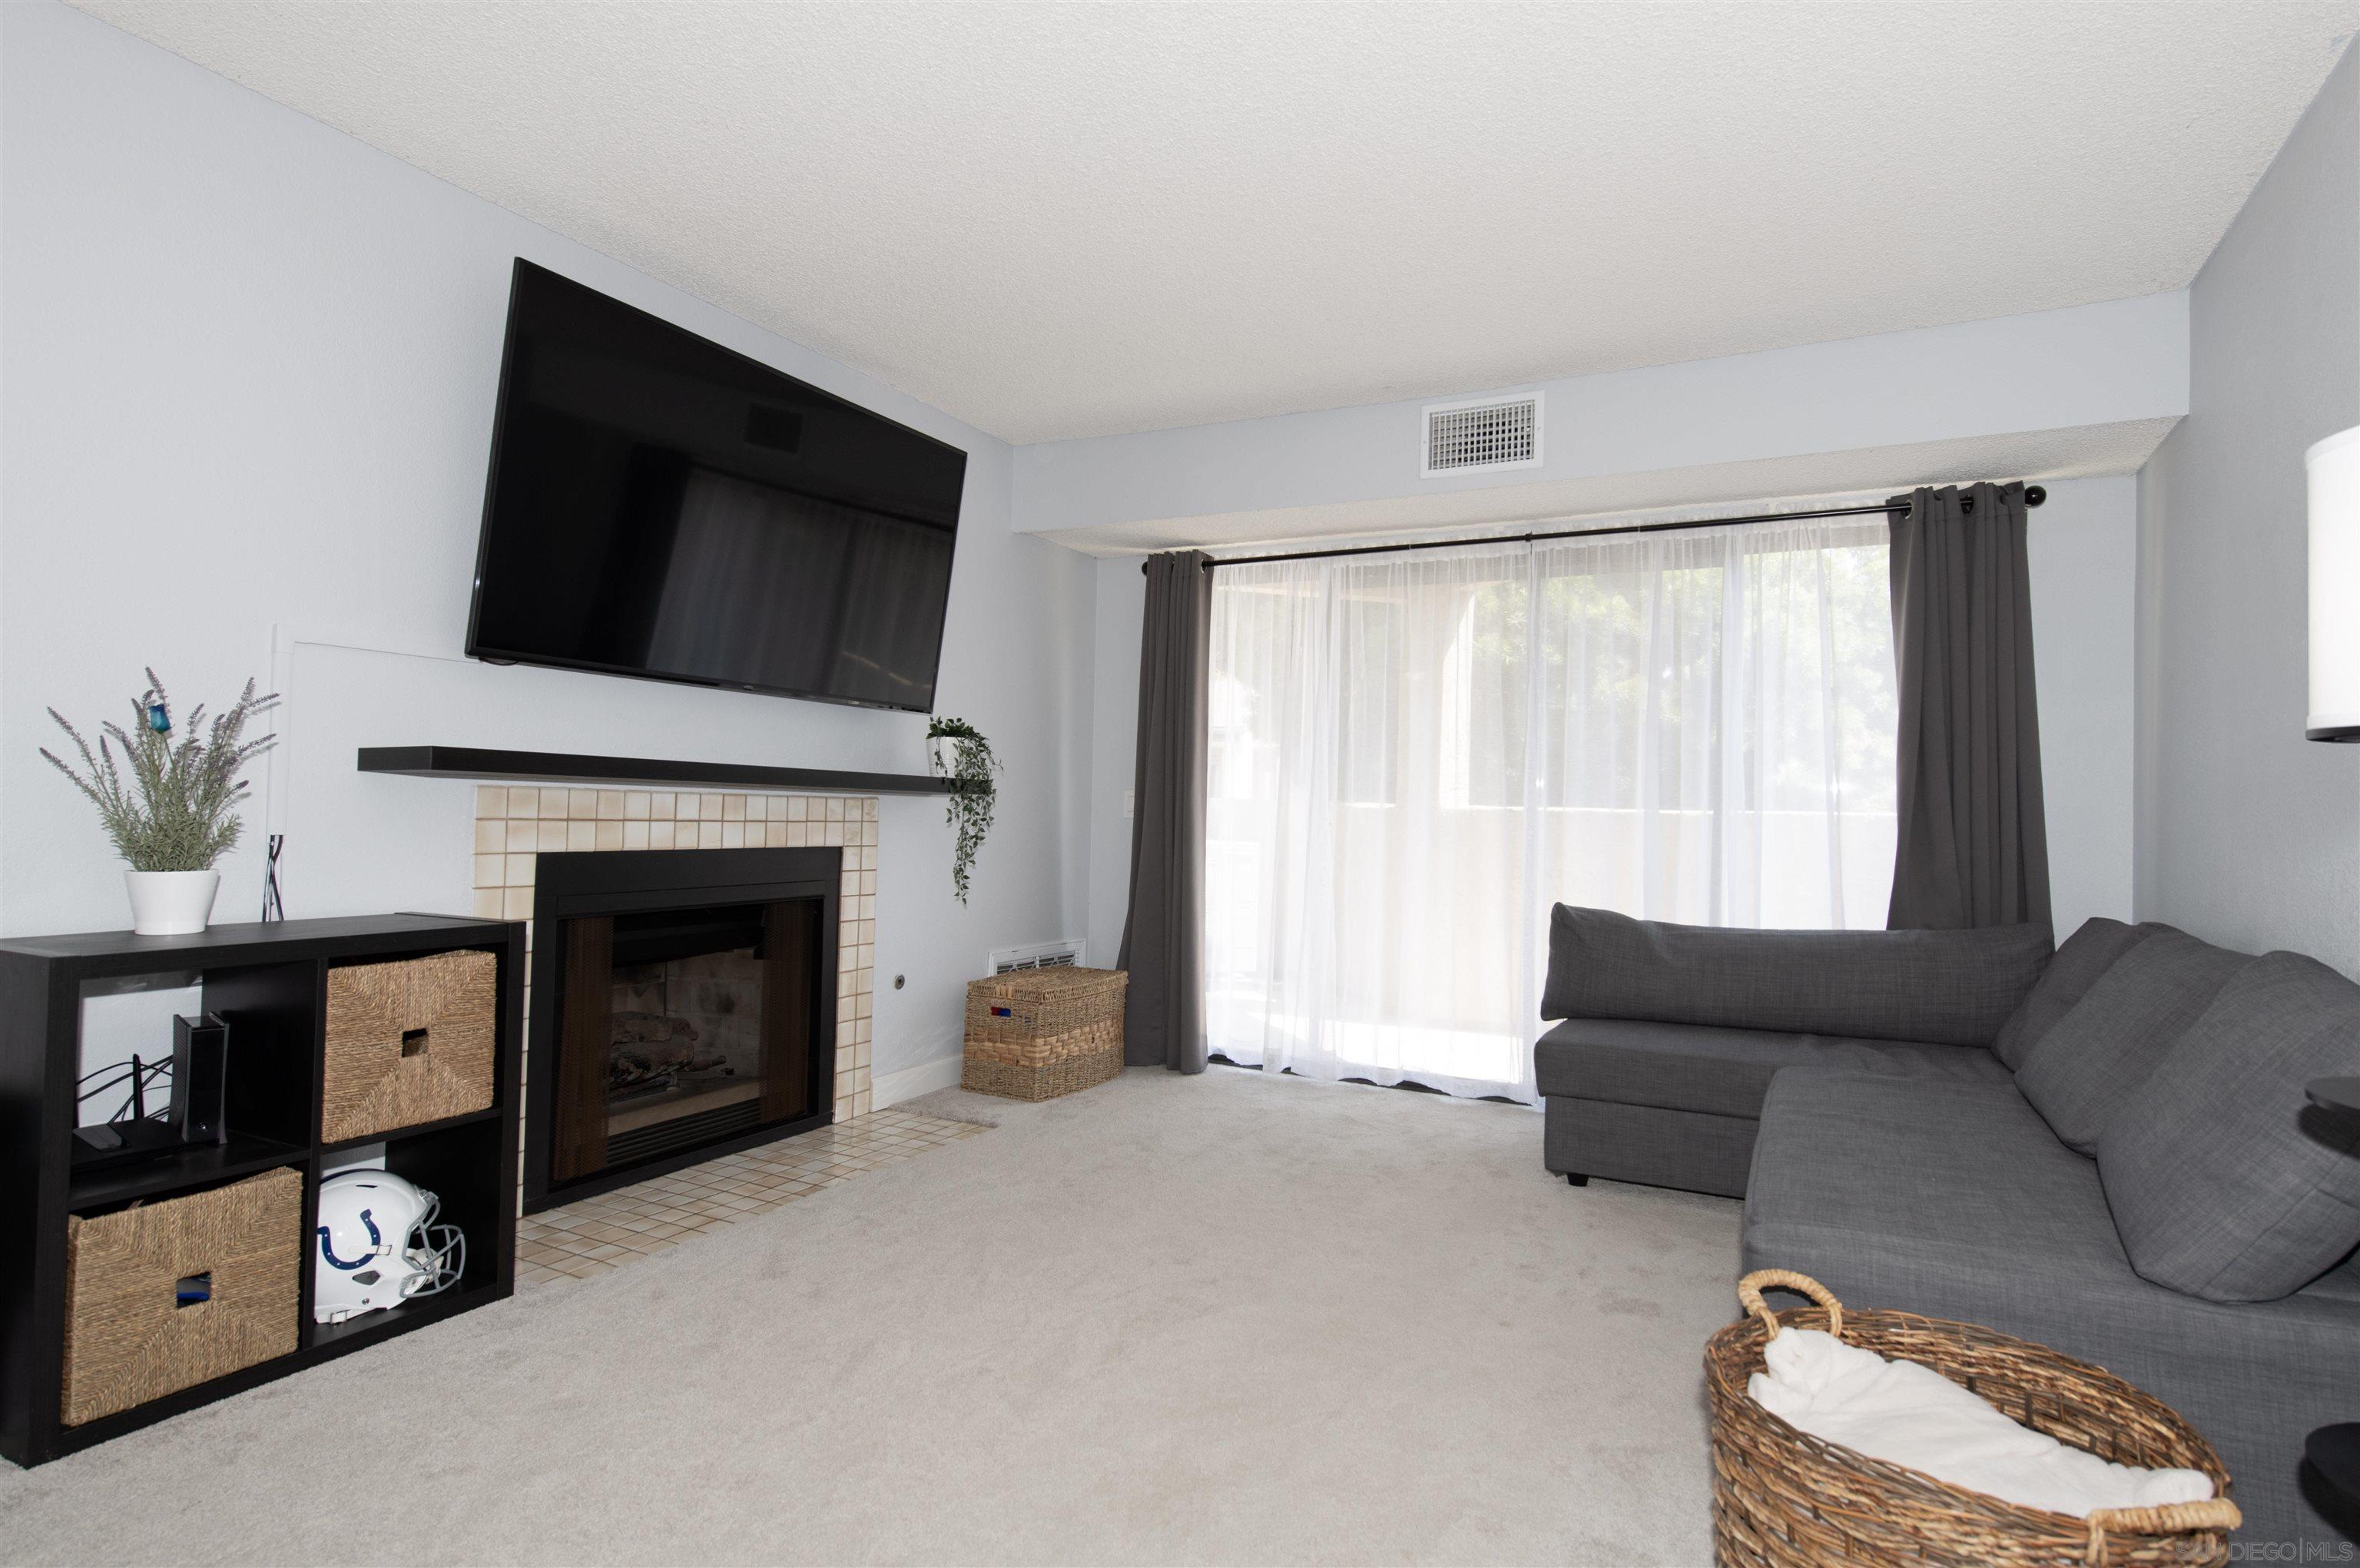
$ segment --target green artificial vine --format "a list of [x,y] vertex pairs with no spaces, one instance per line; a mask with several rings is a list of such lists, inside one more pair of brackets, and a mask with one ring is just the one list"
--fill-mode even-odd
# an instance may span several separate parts
[[[968,899],[970,870],[992,823],[996,801],[994,776],[1002,770],[987,739],[961,718],[935,717],[929,722],[929,766],[936,776],[948,778],[954,787],[946,801],[946,819],[956,834],[953,873],[955,893],[963,905]],[[946,773],[933,740],[945,738],[952,740],[953,762]]]
[[[176,740],[169,697],[152,668],[146,670],[149,688],[133,701],[136,736],[112,721],[104,723],[96,753],[75,728],[52,707],[48,711],[80,751],[82,772],[43,747],[40,752],[97,806],[103,827],[122,858],[137,872],[190,872],[208,870],[239,840],[243,825],[236,813],[249,788],[239,776],[246,763],[273,745],[275,736],[243,740],[245,726],[277,701],[276,695],[257,697],[250,679],[237,703],[205,728],[202,704],[188,716],[184,738]],[[113,749],[118,745],[124,755],[120,769]]]

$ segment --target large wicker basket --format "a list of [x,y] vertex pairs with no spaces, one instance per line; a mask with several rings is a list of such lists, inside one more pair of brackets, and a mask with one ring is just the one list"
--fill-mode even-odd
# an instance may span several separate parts
[[[1993,1568],[2223,1563],[2227,1534],[2241,1519],[2214,1450],[2175,1411],[2114,1375],[2034,1343],[1979,1327],[1888,1310],[1849,1312],[1816,1279],[1786,1270],[1765,1270],[1746,1276],[1737,1292],[1749,1317],[1720,1331],[1708,1342],[1706,1367],[1711,1410],[1717,1561],[1726,1568],[1859,1568],[1865,1563]],[[1764,1346],[1781,1324],[1760,1293],[1772,1286],[1799,1290],[1821,1305],[1789,1314],[1790,1325],[1820,1329],[1880,1355],[1923,1364],[1967,1387],[2022,1423],[2115,1463],[2199,1470],[2215,1481],[2213,1500],[2154,1508],[2095,1510],[2086,1520],[2005,1502],[1815,1438],[1771,1414],[1747,1394],[1748,1377],[1765,1367]]]
[[303,1251],[301,1173],[283,1168],[220,1188],[95,1217],[68,1217],[66,1314],[60,1419],[71,1427],[296,1350]]
[[489,951],[462,950],[386,963],[334,966],[327,971],[325,1054],[322,1103],[322,1140],[334,1143],[488,1108],[493,1102],[497,1037],[497,956]]
[[1124,1009],[1128,978],[1126,972],[1060,966],[1015,972],[970,982],[967,992],[962,1086],[967,1090],[1035,1102],[1073,1092],[1117,1077],[1122,1071]]

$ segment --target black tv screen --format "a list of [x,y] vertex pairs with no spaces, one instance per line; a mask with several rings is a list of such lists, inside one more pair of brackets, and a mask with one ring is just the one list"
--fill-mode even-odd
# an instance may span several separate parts
[[918,711],[933,706],[967,454],[519,258],[516,261],[466,652],[471,656]]

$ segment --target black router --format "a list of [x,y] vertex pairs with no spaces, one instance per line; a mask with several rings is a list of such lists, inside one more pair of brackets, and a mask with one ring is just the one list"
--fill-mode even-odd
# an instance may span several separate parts
[[[199,1017],[175,1016],[172,1058],[149,1062],[135,1053],[127,1064],[101,1069],[86,1078],[79,1096],[82,1102],[117,1091],[126,1091],[120,1109],[106,1122],[75,1129],[71,1165],[78,1169],[97,1169],[177,1152],[190,1146],[226,1142],[224,1101],[228,1025],[216,1014]],[[151,1112],[148,1103],[151,1090],[161,1088],[167,1095],[165,1105]]]

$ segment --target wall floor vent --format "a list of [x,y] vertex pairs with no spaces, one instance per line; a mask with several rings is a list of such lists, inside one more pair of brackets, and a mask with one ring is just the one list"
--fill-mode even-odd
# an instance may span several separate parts
[[1061,966],[1079,966],[1083,964],[1086,944],[1080,938],[993,950],[989,955],[986,978],[1016,970]]

